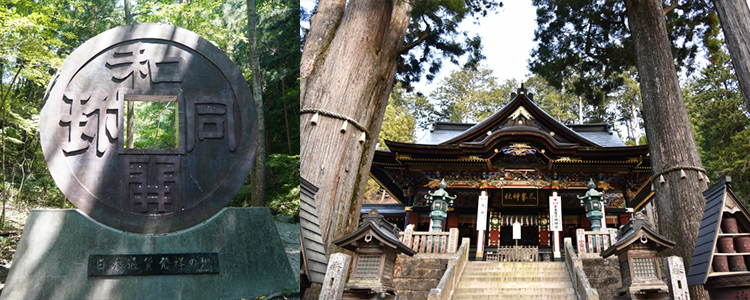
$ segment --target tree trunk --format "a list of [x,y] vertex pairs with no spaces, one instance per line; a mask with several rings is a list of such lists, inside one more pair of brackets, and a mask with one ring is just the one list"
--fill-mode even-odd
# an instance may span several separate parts
[[747,111],[750,112],[750,10],[745,0],[712,0],[715,5],[734,67],[745,102]]
[[130,3],[129,5],[130,0],[124,0],[124,5],[125,17],[126,25],[131,25],[132,23],[132,15],[130,9]]
[[251,43],[249,48],[251,61],[253,97],[257,108],[258,116],[258,145],[255,162],[251,173],[252,191],[252,206],[265,206],[266,148],[266,142],[264,108],[263,105],[261,81],[262,77],[259,61],[257,48],[256,17],[255,0],[247,0],[248,28],[248,41]]
[[[134,148],[134,110],[135,110],[133,101],[129,101],[126,105],[126,136],[124,144],[126,148]],[[125,19],[126,25],[132,25],[132,15],[130,9],[130,0],[124,0],[123,3],[124,3]],[[135,84],[135,76],[132,77],[133,84]]]
[[282,77],[281,84],[282,98],[284,117],[286,129],[286,134],[288,149],[288,153],[290,156],[293,155],[291,137],[289,119],[287,110],[288,110],[286,101],[284,99],[286,95],[285,92],[285,86],[283,78]]
[[[661,1],[657,0],[626,0],[627,14],[635,51],[643,105],[643,117],[649,144],[655,192],[654,200],[659,216],[659,228],[666,229],[659,232],[677,243],[675,247],[667,252],[667,255],[676,255],[682,257],[686,267],[689,268],[705,204],[702,193],[707,187],[705,180],[699,181],[699,172],[686,170],[687,178],[681,179],[679,170],[663,174],[666,183],[660,183],[658,174],[663,170],[677,166],[702,167],[701,161],[680,88],[664,20]],[[690,287],[691,299],[707,299],[707,294],[701,285]]]
[[345,121],[337,118],[320,115],[316,126],[309,123],[314,114],[304,112],[301,116],[301,175],[319,188],[316,198],[317,207],[325,249],[332,249],[331,253],[339,251],[332,248],[332,241],[357,229],[360,211],[376,143],[389,95],[393,86],[396,67],[409,19],[410,5],[405,1],[392,0],[386,1],[350,0],[344,11],[345,0],[321,1],[311,20],[311,25],[301,62],[301,107],[303,111],[312,109],[323,110],[351,118],[369,131],[365,143],[358,143],[362,132],[349,123],[344,134],[340,130]]

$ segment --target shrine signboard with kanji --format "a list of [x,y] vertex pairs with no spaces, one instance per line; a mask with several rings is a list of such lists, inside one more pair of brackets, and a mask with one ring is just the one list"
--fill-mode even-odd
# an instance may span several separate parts
[[535,206],[539,205],[538,199],[539,197],[537,189],[521,188],[503,188],[502,191],[502,206]]
[[562,198],[556,194],[558,193],[553,191],[553,195],[549,197],[549,205],[550,231],[562,231],[562,215],[561,208]]
[[66,197],[80,210],[94,219],[114,228],[134,233],[166,233],[185,229],[207,220],[227,204],[240,189],[253,164],[257,145],[257,114],[252,95],[240,71],[223,52],[206,40],[191,32],[174,26],[154,24],[139,24],[109,30],[84,43],[65,60],[62,70],[50,83],[41,115],[40,132],[43,152],[53,178]]

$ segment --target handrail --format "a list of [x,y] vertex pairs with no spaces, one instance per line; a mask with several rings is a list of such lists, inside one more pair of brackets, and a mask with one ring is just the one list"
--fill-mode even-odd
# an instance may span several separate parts
[[436,288],[431,289],[428,295],[428,300],[447,300],[451,299],[454,290],[460,280],[469,257],[469,250],[470,238],[463,238],[460,247],[454,256],[448,259],[448,266]]
[[410,248],[419,253],[455,253],[456,251],[458,240],[458,228],[452,228],[446,232],[418,232],[413,230],[413,226],[409,225],[399,236],[400,241]]
[[486,255],[486,260],[489,261],[512,262],[518,262],[539,261],[539,255],[538,246],[497,246],[497,253],[488,252]]
[[572,282],[573,282],[576,294],[579,300],[599,300],[599,296],[596,289],[592,288],[583,269],[582,263],[576,253],[572,243],[571,238],[567,237],[564,240],[565,261]]

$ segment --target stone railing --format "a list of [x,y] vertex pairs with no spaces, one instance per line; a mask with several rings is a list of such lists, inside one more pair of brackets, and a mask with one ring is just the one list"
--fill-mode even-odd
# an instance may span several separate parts
[[609,228],[604,231],[586,231],[583,229],[576,229],[577,243],[577,249],[579,254],[584,253],[594,253],[598,254],[609,248],[612,244],[616,243],[616,238],[619,230],[613,228]]
[[592,288],[584,271],[581,260],[578,257],[572,245],[571,238],[564,238],[564,242],[565,260],[567,268],[577,296],[578,300],[599,300],[599,295],[596,289]]
[[410,226],[407,226],[406,230],[400,234],[400,241],[410,248],[420,253],[455,253],[458,245],[458,228],[452,228],[447,232],[421,232],[413,231],[411,224]]
[[488,252],[486,261],[514,262],[521,262],[538,261],[539,252],[537,246],[498,246],[497,253]]
[[460,279],[469,257],[470,238],[463,238],[461,245],[456,254],[449,259],[447,268],[436,288],[431,289],[428,296],[428,300],[448,300],[452,298],[452,294]]

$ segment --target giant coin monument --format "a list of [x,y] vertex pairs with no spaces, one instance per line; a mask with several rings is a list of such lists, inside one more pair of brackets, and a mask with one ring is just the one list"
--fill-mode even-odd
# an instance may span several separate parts
[[89,40],[67,57],[61,71],[50,83],[41,115],[40,132],[43,152],[54,181],[78,210],[34,210],[30,214],[1,299],[231,299],[250,298],[299,289],[267,208],[225,208],[241,187],[254,162],[257,145],[257,114],[252,95],[242,74],[222,51],[194,33],[174,26],[154,24],[139,24],[111,29]]

